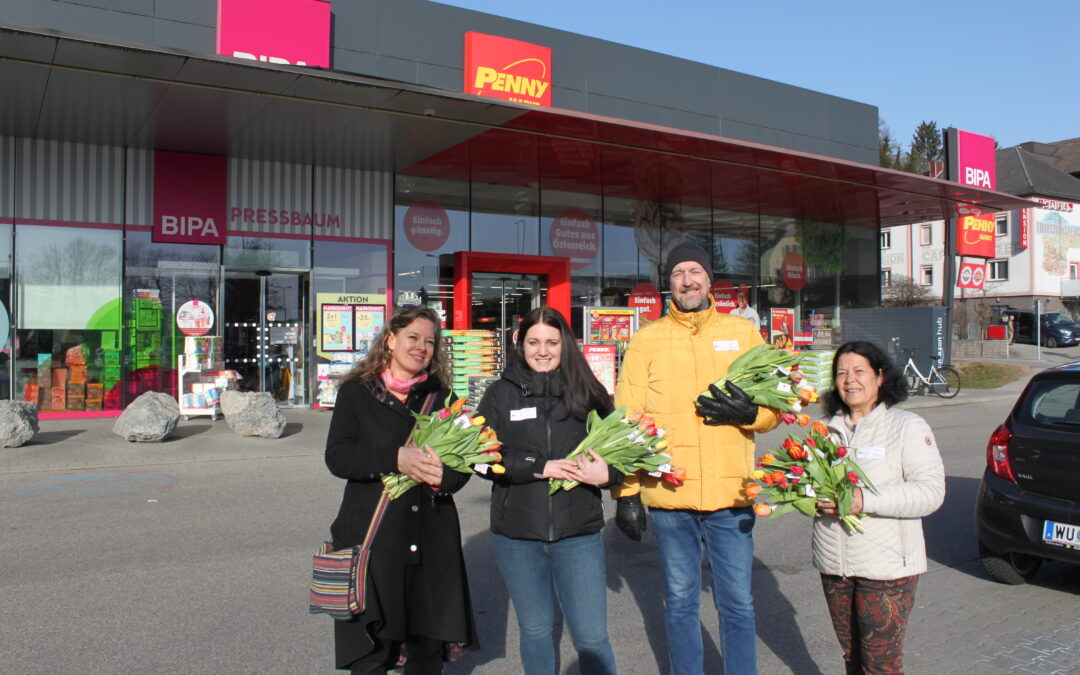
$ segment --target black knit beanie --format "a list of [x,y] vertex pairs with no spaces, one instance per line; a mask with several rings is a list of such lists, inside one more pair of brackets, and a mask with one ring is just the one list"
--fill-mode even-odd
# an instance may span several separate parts
[[689,240],[685,240],[673,248],[667,256],[666,273],[669,280],[674,267],[683,262],[692,261],[699,263],[704,269],[708,275],[711,283],[713,278],[713,274],[708,254],[697,244]]

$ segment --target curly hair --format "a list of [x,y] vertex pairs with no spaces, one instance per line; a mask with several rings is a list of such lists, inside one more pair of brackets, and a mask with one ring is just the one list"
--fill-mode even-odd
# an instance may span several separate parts
[[342,379],[342,383],[354,379],[366,381],[376,378],[389,366],[392,355],[388,347],[389,334],[396,335],[416,319],[426,319],[434,325],[435,345],[431,361],[426,369],[429,375],[445,386],[450,381],[446,354],[442,346],[440,317],[433,309],[425,308],[405,308],[397,311],[383,330],[378,334],[366,358],[358,364]]
[[853,353],[865,357],[876,374],[883,376],[883,381],[878,393],[877,403],[883,403],[888,407],[907,399],[908,392],[907,385],[901,371],[885,352],[875,345],[866,341],[852,341],[844,344],[836,351],[832,366],[832,373],[834,388],[825,394],[823,401],[826,414],[832,416],[840,413],[849,414],[850,410],[840,397],[838,389],[837,372],[839,359],[843,354]]

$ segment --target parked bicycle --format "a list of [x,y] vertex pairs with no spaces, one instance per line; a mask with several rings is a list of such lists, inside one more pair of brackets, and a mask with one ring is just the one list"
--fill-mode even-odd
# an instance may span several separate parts
[[914,354],[920,348],[906,348],[902,350],[909,355],[903,372],[909,393],[922,394],[926,390],[943,398],[953,398],[959,393],[961,386],[960,376],[957,370],[948,365],[936,365],[941,357],[936,355],[931,357],[931,363],[929,371],[924,375],[914,361]]

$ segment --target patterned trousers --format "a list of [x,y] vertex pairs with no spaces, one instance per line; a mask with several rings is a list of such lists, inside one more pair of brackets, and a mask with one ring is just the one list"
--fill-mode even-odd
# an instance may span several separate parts
[[836,634],[842,648],[847,674],[897,674],[903,672],[902,654],[904,635],[913,604],[918,577],[914,576],[893,580],[876,580],[857,577],[844,577],[822,574],[822,585]]

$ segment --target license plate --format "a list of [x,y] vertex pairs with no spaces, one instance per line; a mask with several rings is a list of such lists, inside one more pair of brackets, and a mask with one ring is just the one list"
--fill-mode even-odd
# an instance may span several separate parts
[[1064,523],[1060,523],[1052,521],[1045,521],[1043,533],[1043,539],[1045,542],[1064,546],[1072,548],[1080,548],[1080,526]]

